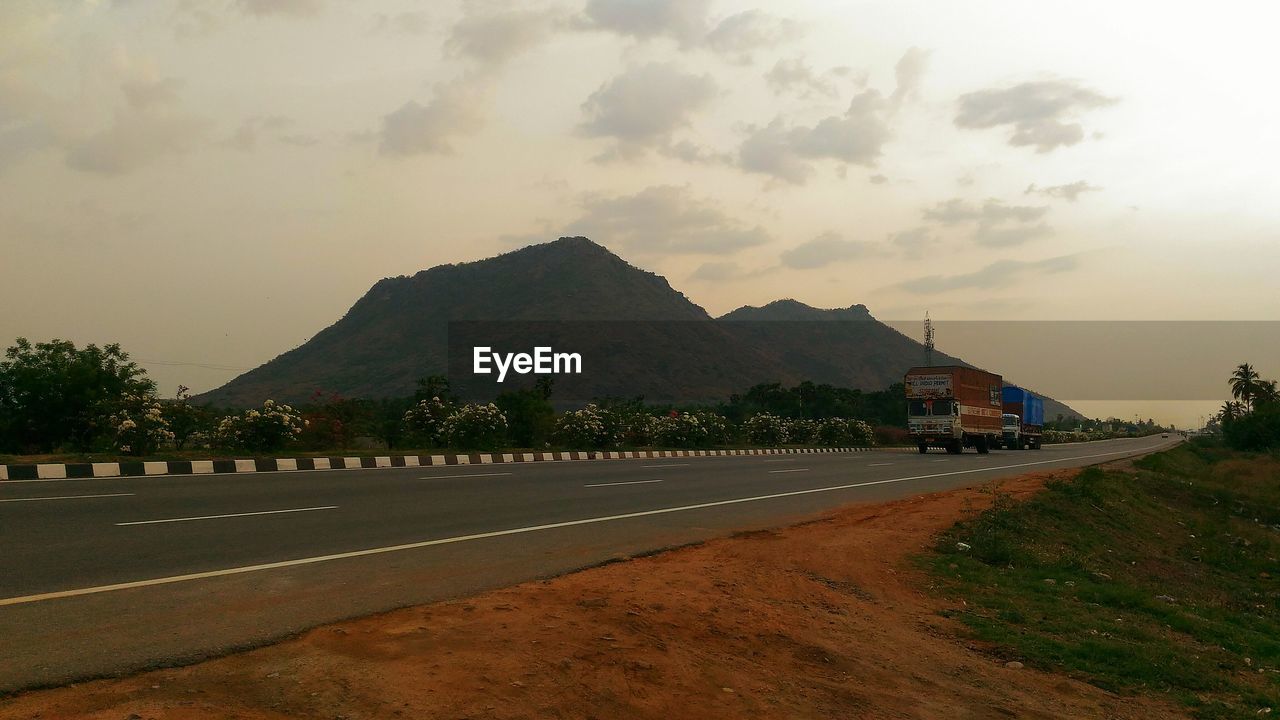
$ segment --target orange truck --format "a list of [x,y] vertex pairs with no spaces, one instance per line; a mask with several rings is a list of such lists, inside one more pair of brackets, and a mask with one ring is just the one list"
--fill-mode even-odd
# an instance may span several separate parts
[[922,454],[930,447],[944,448],[948,453],[959,454],[966,447],[972,447],[980,454],[1000,445],[1002,430],[1002,379],[1000,375],[973,368],[957,366],[914,367],[907,371],[904,380],[908,411],[908,431]]

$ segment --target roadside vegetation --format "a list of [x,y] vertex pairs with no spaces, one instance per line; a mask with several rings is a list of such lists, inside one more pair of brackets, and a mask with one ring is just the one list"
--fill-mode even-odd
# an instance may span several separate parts
[[1205,438],[1135,462],[1131,469],[1086,469],[1072,479],[1050,482],[1045,491],[1026,502],[1016,503],[996,489],[993,507],[972,520],[960,523],[940,536],[934,553],[924,559],[940,593],[956,604],[949,614],[961,620],[999,659],[1071,675],[1118,693],[1146,692],[1177,700],[1201,718],[1254,718],[1280,712],[1280,455],[1239,453]]
[[447,379],[435,376],[421,380],[413,397],[372,400],[347,398],[317,390],[307,402],[293,405],[269,399],[250,409],[218,408],[193,402],[185,386],[171,399],[158,398],[155,385],[118,345],[77,347],[68,341],[33,344],[20,338],[0,362],[0,462],[100,461],[115,458],[180,459],[232,453],[368,454],[392,450],[429,452],[510,449],[714,448],[771,445],[843,446],[901,442],[899,427],[905,423],[901,386],[871,393],[805,382],[793,387],[764,383],[712,406],[679,407],[646,403],[642,398],[603,398],[580,409],[556,412],[551,381],[502,393],[490,403],[467,403],[452,394]]

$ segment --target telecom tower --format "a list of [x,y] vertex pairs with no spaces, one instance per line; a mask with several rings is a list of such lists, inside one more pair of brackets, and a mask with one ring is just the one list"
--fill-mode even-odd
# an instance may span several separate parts
[[929,367],[933,367],[934,335],[934,329],[927,310],[924,322],[924,338],[925,360],[925,366]]

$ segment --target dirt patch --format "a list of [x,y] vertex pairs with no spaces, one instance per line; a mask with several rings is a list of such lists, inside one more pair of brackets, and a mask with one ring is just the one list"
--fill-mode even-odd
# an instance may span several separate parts
[[[927,547],[935,533],[988,504],[991,494],[970,488],[884,504],[850,507],[821,520],[775,531],[752,533],[482,595],[468,600],[424,606],[319,628],[285,643],[188,667],[22,695],[0,703],[0,718],[247,718],[658,718],[1123,718],[1180,717],[1180,711],[1152,700],[1117,696],[1065,677],[1005,666],[1005,661],[964,638],[964,629],[938,612],[963,600],[940,601],[923,592],[928,580],[914,569],[909,557]],[[1034,493],[1051,474],[1038,474],[1001,484],[1016,497]]]

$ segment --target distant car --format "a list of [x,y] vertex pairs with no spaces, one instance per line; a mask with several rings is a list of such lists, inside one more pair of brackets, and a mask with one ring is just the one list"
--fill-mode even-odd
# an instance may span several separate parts
[[1166,439],[1170,436],[1166,433],[1163,433],[1161,436],[1162,438]]

